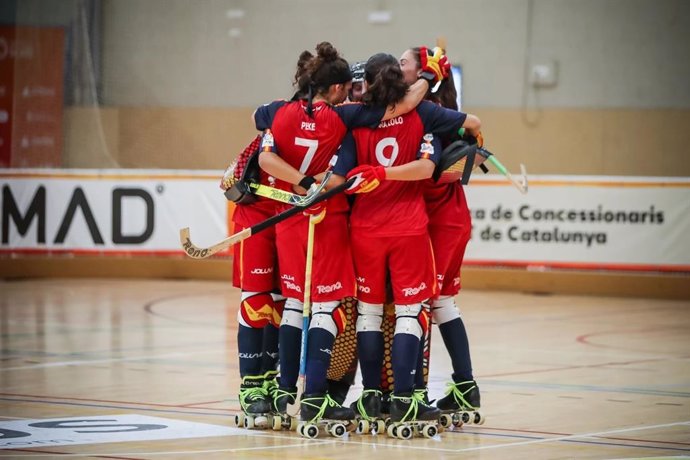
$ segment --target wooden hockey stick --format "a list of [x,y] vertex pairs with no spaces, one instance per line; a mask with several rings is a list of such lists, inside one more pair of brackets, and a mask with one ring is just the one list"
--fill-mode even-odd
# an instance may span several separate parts
[[522,178],[519,182],[491,152],[482,147],[476,150],[484,156],[505,176],[510,180],[521,193],[526,194],[528,191],[528,182],[526,169],[524,164],[520,164]]
[[299,402],[305,390],[306,380],[306,369],[308,338],[308,333],[311,310],[311,288],[312,272],[314,253],[314,235],[316,225],[322,221],[326,213],[325,208],[320,214],[309,216],[309,222],[307,244],[304,295],[301,346],[299,377],[297,387],[298,394],[293,405],[289,405],[288,414],[295,416],[299,413]]
[[296,206],[228,237],[219,242],[208,247],[200,247],[194,244],[191,240],[189,227],[180,229],[180,242],[184,251],[189,257],[197,259],[204,259],[224,250],[245,239],[301,212],[307,207],[316,204],[344,191],[354,183],[355,179],[351,178],[345,182],[321,194],[313,199],[309,205],[303,206]]

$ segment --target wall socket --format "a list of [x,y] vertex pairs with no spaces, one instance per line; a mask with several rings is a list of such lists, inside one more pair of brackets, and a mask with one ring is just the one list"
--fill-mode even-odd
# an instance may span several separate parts
[[530,75],[530,83],[536,88],[547,88],[556,86],[558,79],[558,63],[554,60],[546,60],[532,65]]

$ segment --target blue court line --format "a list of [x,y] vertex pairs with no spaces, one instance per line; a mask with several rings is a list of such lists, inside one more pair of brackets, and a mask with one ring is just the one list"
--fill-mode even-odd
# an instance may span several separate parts
[[510,381],[487,379],[482,379],[480,377],[476,380],[485,385],[510,386],[518,387],[562,390],[581,391],[600,392],[623,393],[640,394],[656,396],[661,396],[685,398],[690,398],[690,393],[686,392],[676,392],[660,390],[640,388],[620,387],[612,387],[588,385],[557,384],[543,383],[537,383]]
[[[198,412],[182,411],[170,409],[156,409],[141,407],[134,408],[127,406],[122,406],[99,404],[80,403],[24,399],[0,398],[0,400],[6,401],[25,402],[60,405],[120,409],[135,411],[141,411],[165,413],[174,413],[192,415],[217,416],[220,417],[233,417],[235,414],[225,414]],[[690,449],[686,449],[666,447],[658,447],[634,445],[608,442],[571,440],[560,439],[553,442],[569,442],[608,446],[635,448],[641,448],[690,452]],[[548,440],[548,438],[536,436],[508,434],[467,431],[458,432],[454,431],[449,431],[446,433],[461,434],[470,434],[482,436],[487,436],[522,439]],[[651,441],[639,441],[642,442],[653,442]]]

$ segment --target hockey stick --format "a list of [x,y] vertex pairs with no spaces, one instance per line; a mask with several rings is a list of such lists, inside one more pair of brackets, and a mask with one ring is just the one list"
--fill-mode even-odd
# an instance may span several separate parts
[[[303,211],[307,206],[296,206],[266,220],[245,229],[226,238],[219,242],[208,247],[200,247],[194,244],[191,240],[189,227],[180,229],[180,242],[184,251],[189,257],[197,259],[204,259],[224,250],[237,243],[249,237],[297,214]],[[354,183],[355,179],[351,178],[345,182],[321,194],[313,199],[309,205],[316,204],[346,190]]]
[[249,182],[249,187],[253,194],[271,199],[277,201],[288,204],[305,207],[311,205],[314,199],[319,196],[327,184],[333,172],[328,170],[319,185],[308,191],[306,196],[301,195],[282,190],[255,182]]
[[482,147],[476,150],[484,156],[505,176],[510,180],[521,193],[526,194],[528,191],[528,183],[526,169],[524,164],[520,164],[521,173],[522,177],[520,182],[513,176],[510,173],[500,161],[496,158],[494,154]]
[[305,390],[306,378],[306,367],[309,323],[311,311],[311,285],[313,261],[314,239],[315,228],[317,224],[321,222],[325,216],[325,210],[319,214],[309,216],[309,222],[307,244],[305,278],[304,291],[303,318],[301,344],[300,365],[298,384],[297,383],[298,394],[295,399],[295,408],[288,412],[295,417],[299,411],[299,401]]

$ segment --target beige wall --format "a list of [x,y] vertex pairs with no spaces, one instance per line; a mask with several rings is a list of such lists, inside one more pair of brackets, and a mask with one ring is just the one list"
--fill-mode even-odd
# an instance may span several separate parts
[[[603,110],[561,109],[544,110],[540,113],[509,109],[478,108],[474,111],[482,118],[487,147],[495,153],[510,170],[517,171],[519,163],[524,163],[532,174],[643,175],[655,176],[690,176],[690,110],[635,110],[611,109]],[[111,167],[115,165],[130,168],[214,169],[221,172],[255,135],[251,120],[252,108],[126,108],[97,110],[85,108],[72,108],[67,111],[66,164],[72,167]],[[524,119],[539,119],[539,123],[532,127]]]
[[[103,30],[104,95],[106,103],[118,106],[216,106],[253,107],[272,99],[288,96],[297,57],[303,49],[312,49],[319,41],[330,40],[349,61],[362,60],[377,52],[386,51],[397,56],[412,45],[433,45],[438,36],[446,37],[450,61],[463,65],[465,80],[465,105],[472,107],[518,108],[522,107],[635,108],[690,107],[690,2],[684,0],[227,0],[103,0]],[[531,65],[554,59],[558,64],[558,82],[556,87],[536,90],[528,84],[527,77]],[[370,24],[367,19],[369,12],[378,9],[390,11],[393,19],[387,24]],[[245,16],[235,19],[227,17],[227,10],[242,10]],[[240,36],[230,37],[230,30],[235,30]]]

